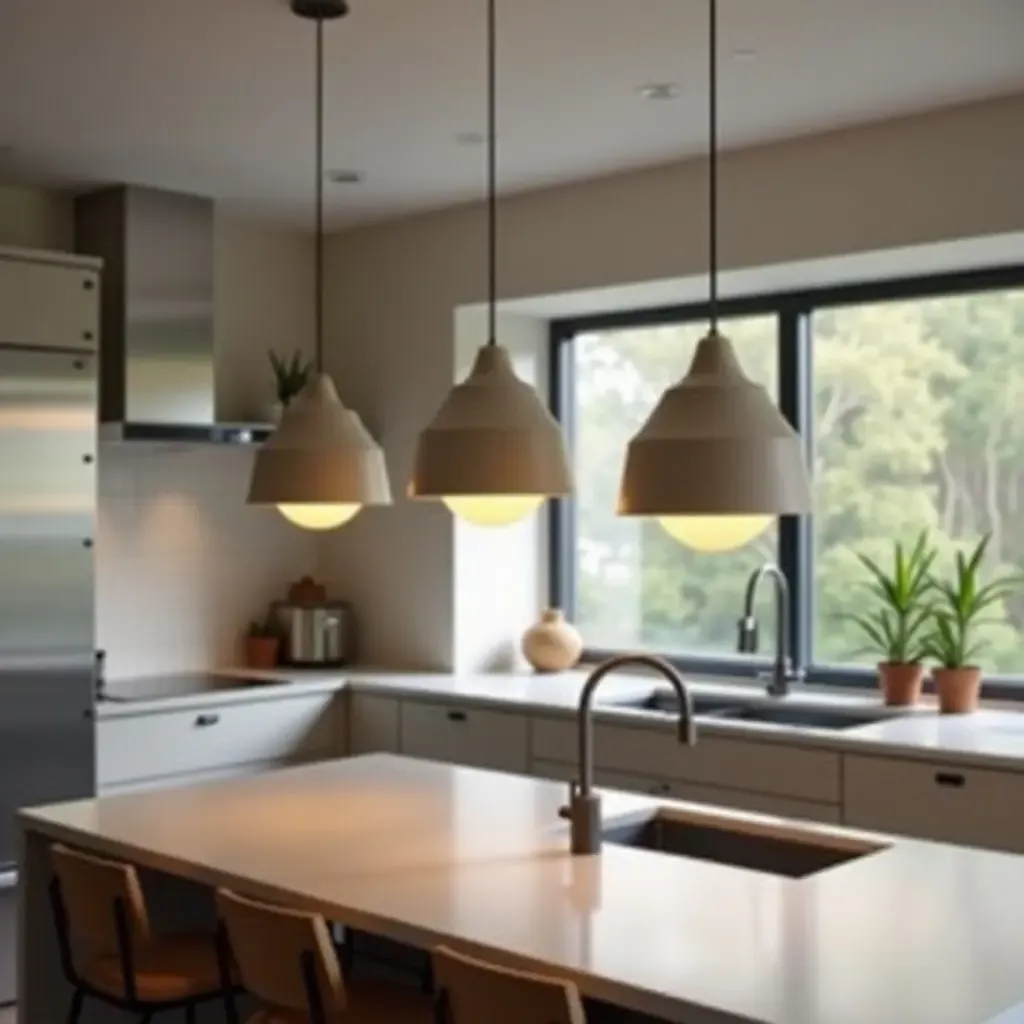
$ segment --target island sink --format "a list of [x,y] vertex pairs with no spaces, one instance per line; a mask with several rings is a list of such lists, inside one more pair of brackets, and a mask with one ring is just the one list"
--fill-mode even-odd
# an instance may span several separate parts
[[633,847],[681,857],[708,861],[796,879],[804,878],[883,849],[881,845],[844,840],[831,842],[829,837],[786,829],[774,830],[767,827],[737,826],[711,818],[688,818],[662,810],[640,820],[610,825],[603,833],[602,839],[611,844]]

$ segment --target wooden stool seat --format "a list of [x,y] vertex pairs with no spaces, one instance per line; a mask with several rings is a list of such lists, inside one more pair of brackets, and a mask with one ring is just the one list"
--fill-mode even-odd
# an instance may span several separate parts
[[[346,983],[347,1006],[345,1011],[326,1017],[328,1024],[432,1024],[434,1017],[432,999],[415,989],[371,981]],[[249,1020],[248,1024],[311,1024],[311,1018],[306,1011],[267,1007],[259,1011]]]
[[[210,935],[184,934],[157,937],[147,946],[135,952],[133,960],[134,976],[137,999],[146,1002],[174,1002],[220,991],[222,986],[215,945]],[[124,997],[126,987],[119,955],[108,954],[86,961],[80,972],[83,979],[98,990],[116,997]]]

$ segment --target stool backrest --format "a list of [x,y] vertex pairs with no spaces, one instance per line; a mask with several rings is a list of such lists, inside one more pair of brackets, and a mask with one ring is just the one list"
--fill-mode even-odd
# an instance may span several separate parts
[[118,907],[126,929],[126,937],[135,950],[148,945],[151,940],[150,922],[137,872],[132,865],[73,850],[56,843],[51,849],[51,862],[66,915],[69,936],[74,946],[83,947],[91,954],[118,954],[121,948],[118,926]]
[[218,890],[217,905],[245,988],[265,1003],[282,1009],[310,1013],[313,1019],[340,1013],[346,1008],[346,993],[339,963],[326,923],[322,916],[265,903],[225,890]]
[[500,967],[464,955],[444,947],[434,950],[434,974],[436,986],[448,1024],[586,1024],[586,1017],[577,988],[573,983],[545,976]]

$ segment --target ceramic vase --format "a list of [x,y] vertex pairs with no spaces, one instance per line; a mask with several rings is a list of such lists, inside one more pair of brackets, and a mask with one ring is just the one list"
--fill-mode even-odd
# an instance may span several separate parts
[[976,711],[978,707],[982,680],[982,670],[974,665],[955,668],[937,668],[933,670],[932,675],[935,682],[939,705],[939,711],[943,714],[966,714]]
[[544,611],[539,621],[526,630],[522,638],[521,648],[526,659],[535,671],[542,673],[564,671],[575,665],[581,655],[583,647],[582,639],[576,628],[566,621],[561,610],[552,608]]
[[884,703],[889,706],[908,706],[916,704],[920,699],[925,671],[924,666],[919,663],[893,663],[883,662],[878,665],[879,684],[883,694]]

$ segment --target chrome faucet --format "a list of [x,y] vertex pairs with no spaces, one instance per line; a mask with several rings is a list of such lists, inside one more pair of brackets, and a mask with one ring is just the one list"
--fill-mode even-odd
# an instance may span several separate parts
[[783,697],[788,694],[792,683],[801,681],[804,675],[793,667],[789,651],[789,592],[787,579],[783,571],[774,563],[766,563],[751,574],[747,584],[743,616],[738,623],[738,653],[757,654],[759,644],[759,625],[753,613],[753,606],[759,584],[764,577],[769,577],[775,582],[776,598],[776,658],[771,672],[765,678],[767,695],[774,697]]
[[677,728],[680,744],[693,745],[696,741],[696,727],[691,696],[680,674],[668,662],[651,655],[635,654],[615,657],[601,663],[589,676],[581,692],[578,710],[578,779],[570,784],[569,804],[561,809],[560,814],[571,821],[571,853],[576,854],[596,854],[601,850],[601,811],[600,796],[593,791],[593,768],[591,707],[594,693],[604,678],[616,669],[628,666],[644,666],[659,672],[672,686],[679,698],[680,710]]

